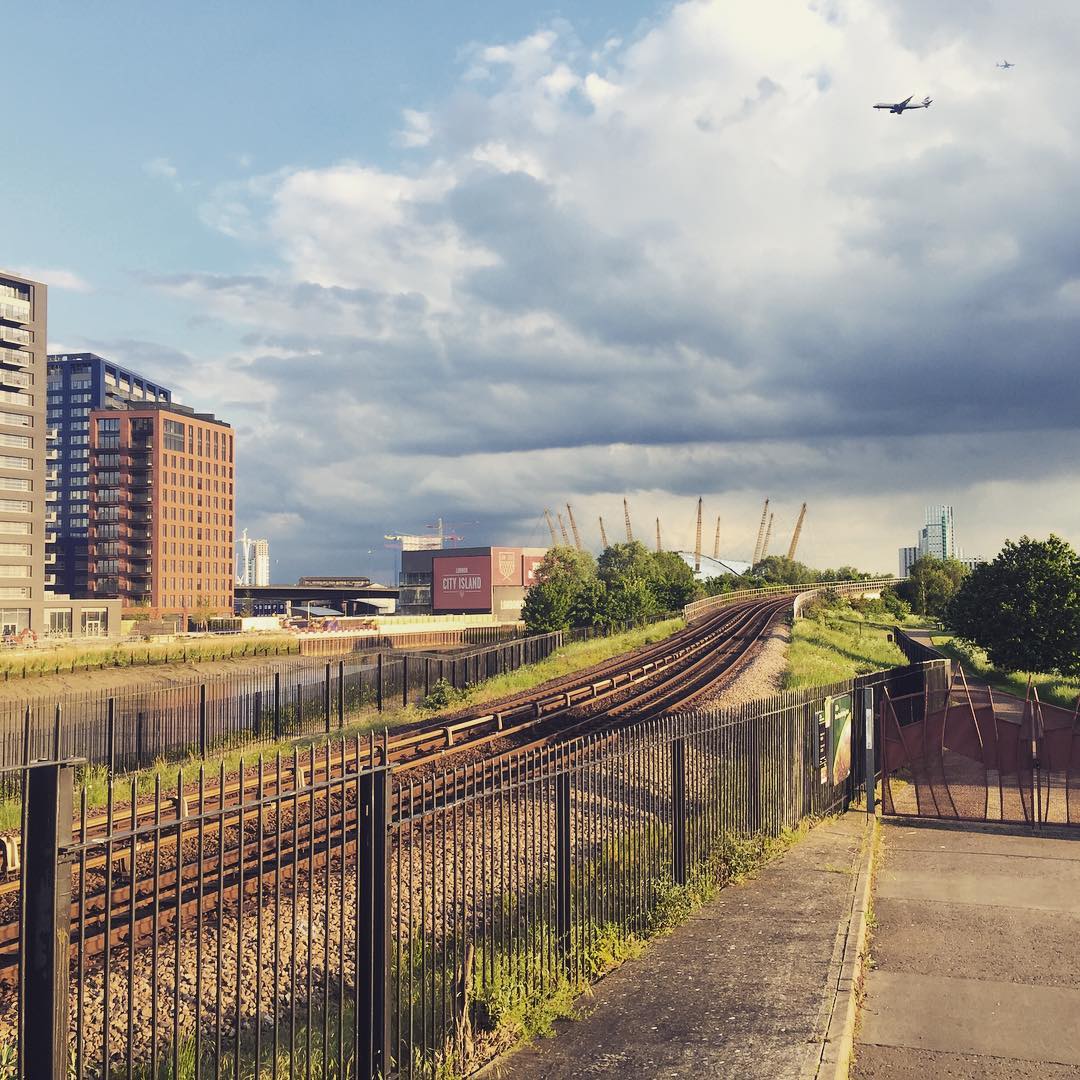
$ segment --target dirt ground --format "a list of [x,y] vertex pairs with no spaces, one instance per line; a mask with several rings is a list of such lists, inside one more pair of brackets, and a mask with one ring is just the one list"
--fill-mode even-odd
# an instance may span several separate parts
[[762,648],[752,663],[740,673],[728,687],[705,697],[701,701],[701,707],[729,706],[738,705],[777,693],[782,689],[782,678],[787,665],[787,650],[791,637],[791,628],[785,621],[773,626],[763,641]]

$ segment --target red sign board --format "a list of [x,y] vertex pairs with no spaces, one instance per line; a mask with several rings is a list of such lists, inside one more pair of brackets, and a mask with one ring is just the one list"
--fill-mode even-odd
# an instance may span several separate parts
[[535,572],[544,559],[543,555],[526,555],[522,557],[523,576],[522,582],[526,588],[530,587],[535,581]]
[[433,559],[432,605],[434,610],[467,611],[491,611],[491,559],[487,556],[448,556]]
[[522,560],[520,549],[508,548],[492,548],[491,555],[491,569],[492,585],[497,586],[522,586]]

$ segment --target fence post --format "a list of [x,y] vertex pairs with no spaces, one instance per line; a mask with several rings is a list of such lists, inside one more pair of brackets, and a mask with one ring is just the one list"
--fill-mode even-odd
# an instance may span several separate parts
[[111,780],[115,773],[115,697],[110,697],[107,702],[106,734],[108,775]]
[[343,659],[339,659],[338,664],[338,680],[337,709],[338,729],[343,728],[344,724],[345,700],[345,663]]
[[379,768],[358,776],[358,811],[361,824],[358,837],[356,959],[359,985],[356,1016],[357,1078],[361,1080],[387,1075],[390,1061],[390,960],[391,952],[389,912],[390,902],[389,861],[390,769]]
[[408,655],[402,655],[402,706],[407,708],[408,702],[409,674]]
[[29,770],[23,881],[26,892],[25,937],[25,1040],[22,1049],[23,1075],[31,1079],[66,1080],[68,1071],[69,945],[71,910],[71,872],[62,852],[72,841],[73,797],[73,767],[57,762]]
[[274,672],[273,706],[274,710],[274,738],[277,743],[281,740],[281,675],[280,670]]
[[557,952],[565,970],[569,971],[571,964],[572,921],[571,916],[571,778],[568,770],[556,773],[555,797],[556,860],[555,865],[556,893],[556,942]]
[[687,884],[686,801],[686,773],[685,738],[675,738],[671,744],[671,786],[672,838],[672,876],[674,884],[681,886]]
[[876,765],[875,759],[874,718],[874,693],[873,688],[868,686],[863,689],[863,703],[865,734],[865,785],[867,813],[872,815],[876,813],[875,800]]
[[144,752],[144,713],[140,711],[136,714],[135,741],[136,768],[140,768],[143,766]]
[[383,690],[384,686],[383,677],[383,654],[380,650],[377,657],[377,683],[376,687],[377,711],[383,712]]
[[199,690],[198,724],[199,726],[198,736],[199,746],[199,755],[201,759],[205,759],[207,751],[207,723],[206,700],[206,683],[200,683]]
[[62,756],[61,744],[62,732],[62,705],[58,702],[55,707],[54,724],[53,752],[52,756],[54,760],[60,760]]
[[331,729],[331,661],[327,660],[325,667],[324,702],[324,711],[325,733],[330,735]]

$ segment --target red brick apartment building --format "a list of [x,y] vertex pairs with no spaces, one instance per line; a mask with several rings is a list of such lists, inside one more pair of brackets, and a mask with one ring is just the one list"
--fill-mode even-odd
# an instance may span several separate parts
[[97,596],[119,596],[125,606],[146,605],[154,615],[171,612],[186,613],[208,608],[223,614],[232,614],[234,579],[234,434],[228,423],[175,404],[144,404],[125,411],[95,410],[90,415],[91,472],[88,562],[90,590]]

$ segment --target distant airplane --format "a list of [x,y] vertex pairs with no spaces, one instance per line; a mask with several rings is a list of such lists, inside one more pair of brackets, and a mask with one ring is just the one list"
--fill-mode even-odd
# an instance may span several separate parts
[[1005,59],[1002,63],[996,64],[996,67],[1007,70],[1016,66],[1015,64],[1011,63],[1006,60]]
[[915,104],[910,104],[913,94],[903,101],[898,103],[879,103],[872,106],[876,109],[886,109],[891,113],[899,115],[908,110],[928,108],[932,102],[931,97],[926,97],[921,103]]

